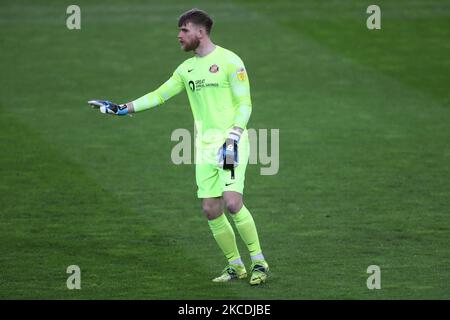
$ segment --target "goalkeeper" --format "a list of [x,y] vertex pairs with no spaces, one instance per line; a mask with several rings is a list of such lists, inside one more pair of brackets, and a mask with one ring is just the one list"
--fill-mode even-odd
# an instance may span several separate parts
[[228,260],[228,264],[219,276],[213,279],[214,282],[225,282],[235,279],[243,279],[247,277],[247,272],[237,247],[235,233],[224,212],[225,206],[229,212],[241,237],[249,250],[252,262],[251,269],[250,284],[255,285],[265,282],[269,267],[263,255],[253,217],[243,203],[243,193],[246,167],[249,156],[249,142],[246,128],[251,112],[251,103],[249,81],[243,62],[236,54],[213,43],[209,37],[213,22],[207,13],[198,9],[192,9],[181,15],[178,22],[179,30],[178,39],[184,52],[192,51],[196,54],[182,63],[168,80],[156,90],[128,103],[120,105],[104,100],[90,100],[89,104],[100,108],[101,112],[114,115],[122,115],[147,110],[161,104],[186,89],[198,134],[196,138],[196,182],[198,187],[197,196],[202,199],[202,206],[214,238]]

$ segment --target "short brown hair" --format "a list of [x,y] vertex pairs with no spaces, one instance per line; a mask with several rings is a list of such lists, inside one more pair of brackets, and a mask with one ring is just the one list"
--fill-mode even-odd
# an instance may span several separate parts
[[213,21],[206,11],[205,13],[205,11],[195,8],[192,9],[187,11],[180,16],[178,22],[178,27],[180,27],[190,22],[197,25],[204,26],[208,35],[210,34],[212,28],[213,22]]

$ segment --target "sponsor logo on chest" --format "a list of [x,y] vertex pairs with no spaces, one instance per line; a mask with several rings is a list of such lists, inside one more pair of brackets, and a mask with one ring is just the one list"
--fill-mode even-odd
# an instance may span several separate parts
[[[189,82],[189,86],[191,90],[191,91],[196,92],[201,91],[201,89],[206,88],[215,88],[219,87],[219,79],[214,76],[213,77],[205,79],[194,80],[190,80]],[[220,69],[218,65],[216,64],[212,64],[209,68],[209,72],[212,74],[218,74]],[[191,67],[188,71],[188,72],[190,76],[195,77],[194,72],[190,72],[194,70],[195,69]]]

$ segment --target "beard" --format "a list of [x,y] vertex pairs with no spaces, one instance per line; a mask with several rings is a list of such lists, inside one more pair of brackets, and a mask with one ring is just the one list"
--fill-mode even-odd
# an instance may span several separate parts
[[182,48],[183,48],[183,50],[187,52],[195,50],[199,46],[200,42],[199,39],[196,38],[189,42],[185,42]]

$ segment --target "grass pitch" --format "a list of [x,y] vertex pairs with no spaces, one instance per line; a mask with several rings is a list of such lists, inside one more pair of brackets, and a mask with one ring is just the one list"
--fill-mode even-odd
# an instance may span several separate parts
[[[449,248],[450,152],[450,6],[447,1],[379,1],[382,29],[370,31],[366,27],[368,1],[253,1],[226,2],[152,1],[77,1],[82,13],[81,30],[66,29],[68,1],[2,1],[0,5],[0,109],[0,137],[2,153],[0,159],[0,299],[450,299],[450,252]],[[245,200],[254,217],[272,273],[267,285],[255,288],[242,281],[220,285],[209,282],[226,264],[200,211],[192,165],[175,166],[170,160],[172,131],[180,127],[193,131],[192,116],[184,92],[161,107],[128,118],[107,117],[90,109],[85,102],[90,99],[106,99],[122,103],[139,97],[160,85],[189,54],[181,52],[176,39],[178,15],[196,5],[206,10],[216,19],[212,41],[237,53],[245,61],[250,77],[254,110],[248,127],[259,129],[280,129],[280,171],[274,176],[260,176],[260,165],[250,165],[247,172]],[[66,289],[66,267],[77,264],[81,269],[81,290]],[[367,266],[378,265],[381,269],[381,290],[367,290]],[[243,243],[238,239],[244,260],[250,264]]]

